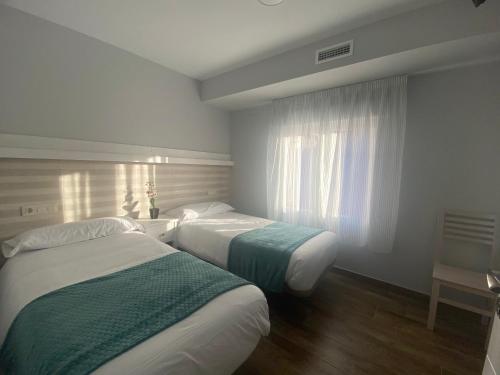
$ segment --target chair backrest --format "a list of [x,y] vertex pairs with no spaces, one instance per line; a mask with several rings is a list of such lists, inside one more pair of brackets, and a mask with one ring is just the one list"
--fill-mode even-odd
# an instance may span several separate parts
[[478,244],[486,246],[490,252],[490,264],[493,259],[496,247],[496,233],[497,219],[495,215],[491,214],[483,214],[454,210],[446,210],[441,216],[438,223],[439,237],[438,248],[436,250],[434,262],[439,261],[443,247],[444,240],[449,239],[449,240],[460,241]]

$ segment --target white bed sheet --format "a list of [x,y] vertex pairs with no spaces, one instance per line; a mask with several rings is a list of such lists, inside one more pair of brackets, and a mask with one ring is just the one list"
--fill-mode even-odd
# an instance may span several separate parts
[[[176,235],[176,242],[178,246],[201,258],[227,269],[227,265],[230,242],[235,236],[253,229],[260,228],[273,223],[273,221],[262,218],[245,215],[234,212],[228,212],[220,214],[212,215],[196,219],[188,220],[179,223]],[[290,259],[286,275],[286,282],[289,288],[298,292],[310,291],[326,269],[332,265],[336,258],[337,252],[336,242],[338,238],[331,232],[325,231],[307,241],[294,251]]]
[[[247,285],[230,291],[216,298],[193,314],[110,361],[95,371],[96,374],[230,374],[250,355],[262,335],[267,335],[270,327],[267,302],[262,292],[254,286]],[[126,233],[49,249],[22,253],[8,260],[0,272],[0,346],[3,341],[12,322],[19,311],[32,300],[42,295],[65,286],[115,272],[170,254],[177,251],[171,247],[140,233]]]

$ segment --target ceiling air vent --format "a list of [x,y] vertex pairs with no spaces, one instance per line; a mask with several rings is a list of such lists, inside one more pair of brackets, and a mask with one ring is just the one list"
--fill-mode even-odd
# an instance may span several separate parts
[[335,59],[342,58],[347,56],[351,56],[353,53],[353,40],[348,41],[344,42],[338,44],[321,49],[316,51],[316,64],[327,62]]

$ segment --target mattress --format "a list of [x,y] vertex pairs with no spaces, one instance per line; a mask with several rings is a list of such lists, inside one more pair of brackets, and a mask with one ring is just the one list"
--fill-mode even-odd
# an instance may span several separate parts
[[[256,346],[261,336],[268,334],[270,326],[266,299],[260,290],[254,286],[248,285],[231,290],[219,296],[185,319],[175,324],[110,361],[96,370],[94,374],[230,374],[249,356]],[[0,271],[0,344],[5,338],[8,330],[18,312],[33,299],[62,287],[122,270],[178,251],[171,247],[140,233],[125,233],[97,239],[49,249],[21,253],[10,259]]]
[[[195,219],[182,221],[178,225],[176,236],[176,244],[181,248],[197,256],[221,267],[227,269],[227,263],[229,252],[229,245],[232,239],[239,234],[271,224],[273,221],[262,218],[245,215],[234,212],[226,212],[219,214],[211,215]],[[308,292],[312,290],[321,276],[334,262],[337,254],[337,237],[331,232],[325,231],[307,241],[292,253],[285,278],[288,288],[297,292]]]

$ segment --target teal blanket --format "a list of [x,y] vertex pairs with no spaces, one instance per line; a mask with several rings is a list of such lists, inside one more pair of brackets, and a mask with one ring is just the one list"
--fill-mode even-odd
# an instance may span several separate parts
[[63,288],[40,297],[24,307],[13,322],[0,352],[0,367],[8,374],[87,374],[124,352],[188,316],[222,293],[249,283],[240,278],[183,252],[178,252],[125,270]]
[[276,292],[281,292],[284,286],[286,273],[291,255],[300,246],[311,238],[322,232],[321,229],[293,225],[279,222],[276,222],[267,226],[249,231],[241,234],[233,238],[229,247],[228,269],[233,273],[246,279],[254,283],[261,288],[267,291]]

